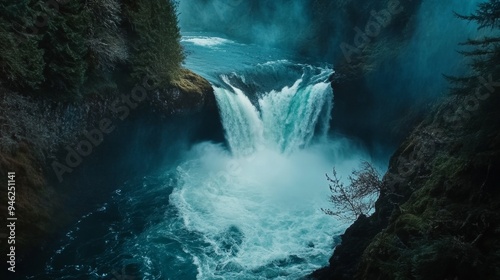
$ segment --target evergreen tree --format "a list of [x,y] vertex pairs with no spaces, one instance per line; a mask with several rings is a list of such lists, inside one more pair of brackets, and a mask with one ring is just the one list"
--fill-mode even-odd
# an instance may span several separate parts
[[[184,55],[180,42],[181,37],[177,17],[177,4],[171,0],[141,0],[137,1],[101,0],[50,1],[40,0],[3,0],[0,4],[0,82],[2,86],[12,89],[22,89],[26,92],[38,93],[43,92],[64,99],[73,99],[93,90],[98,91],[107,86],[116,87],[113,78],[118,74],[131,76],[135,82],[140,82],[146,77],[157,81],[164,86],[174,79],[180,71]],[[119,65],[126,65],[128,68],[114,68]]]
[[130,26],[132,76],[136,81],[140,81],[146,77],[157,81],[159,85],[165,85],[173,79],[179,72],[184,57],[184,53],[180,43],[181,36],[177,16],[177,6],[172,0],[139,0],[126,4]]
[[500,0],[488,0],[487,2],[478,4],[478,8],[474,14],[466,16],[458,15],[460,18],[472,21],[476,21],[480,26],[480,28],[490,27],[491,28],[500,28]]
[[472,70],[471,75],[464,77],[447,77],[451,82],[454,88],[452,92],[458,95],[466,95],[471,93],[478,85],[478,79],[496,81],[500,79],[500,37],[499,33],[500,29],[500,0],[489,0],[486,2],[479,4],[476,12],[470,15],[456,15],[460,18],[477,23],[480,29],[490,28],[492,36],[487,36],[477,39],[470,39],[460,45],[470,48],[469,50],[460,52],[465,56],[471,59],[470,65]]
[[28,28],[34,25],[33,18],[34,12],[28,5],[30,1],[26,0],[3,0],[0,4],[0,83],[8,87],[17,89],[30,88],[38,88],[44,79],[43,74],[44,61],[43,60],[43,50],[38,47],[40,36],[32,32],[28,33]]
[[87,2],[85,8],[91,15],[89,26],[89,32],[87,42],[89,49],[90,67],[93,69],[109,70],[115,68],[116,64],[127,61],[128,53],[126,44],[121,27],[122,18],[121,1],[117,0],[93,0]]
[[40,43],[40,47],[45,50],[44,59],[46,64],[45,71],[46,85],[46,90],[64,94],[65,97],[79,95],[86,78],[86,72],[88,68],[88,63],[86,59],[88,52],[88,46],[86,40],[90,18],[89,14],[83,7],[85,1],[66,1],[63,5],[59,5],[58,9],[53,9],[43,4],[39,5],[41,13],[47,14],[48,18],[46,27],[42,29],[43,38]]

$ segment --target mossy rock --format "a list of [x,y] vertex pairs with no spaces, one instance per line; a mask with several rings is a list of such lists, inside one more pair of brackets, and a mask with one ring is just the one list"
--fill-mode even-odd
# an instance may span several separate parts
[[429,231],[430,227],[428,222],[426,222],[423,218],[416,215],[410,214],[404,214],[399,217],[394,226],[394,231],[398,236],[403,235],[422,235]]
[[212,88],[209,82],[205,79],[189,70],[185,69],[181,69],[179,74],[171,83],[172,86],[179,89],[182,93],[190,95],[200,95],[211,91]]
[[468,243],[462,242],[454,238],[447,237],[439,240],[422,242],[421,246],[416,247],[416,249],[411,251],[412,273],[414,279],[424,280],[461,279],[493,279],[486,276],[491,274],[491,268],[487,268],[482,257],[474,246]]

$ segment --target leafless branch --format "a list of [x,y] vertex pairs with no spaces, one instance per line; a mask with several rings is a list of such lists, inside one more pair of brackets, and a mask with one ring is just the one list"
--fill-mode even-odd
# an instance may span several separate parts
[[337,175],[335,168],[333,169],[332,176],[326,175],[327,180],[330,184],[329,186],[331,193],[329,200],[333,205],[336,210],[326,209],[322,209],[326,214],[349,220],[355,219],[361,215],[368,215],[374,208],[375,202],[382,188],[382,182],[378,173],[371,163],[363,162],[359,170],[354,170],[348,178],[350,183],[346,186]]

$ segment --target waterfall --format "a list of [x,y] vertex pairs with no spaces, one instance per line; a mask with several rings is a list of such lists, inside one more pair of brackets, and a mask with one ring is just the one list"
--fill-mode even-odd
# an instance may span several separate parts
[[[325,137],[328,131],[332,105],[332,89],[327,80],[328,75],[331,70],[314,68],[310,66],[304,66],[303,75],[291,85],[278,90],[273,90],[258,94],[257,104],[252,103],[243,90],[234,85],[227,75],[221,75],[221,79],[225,87],[214,87],[214,89],[226,135],[226,139],[233,154],[237,156],[250,154],[261,148],[268,148],[285,153],[291,153],[299,149],[307,147],[315,137]],[[245,81],[245,77],[241,76],[240,80]]]
[[120,186],[109,201],[82,217],[61,242],[48,263],[44,273],[49,273],[51,279],[61,279],[70,275],[78,279],[118,278],[122,267],[136,267],[144,279],[194,279],[205,280],[238,279],[256,280],[261,279],[301,279],[316,269],[326,265],[339,236],[349,224],[324,214],[320,209],[335,207],[328,200],[329,188],[324,176],[334,166],[339,174],[349,174],[367,155],[349,140],[328,135],[333,93],[327,77],[334,71],[330,68],[303,64],[287,57],[282,50],[265,49],[203,34],[182,38],[190,54],[186,67],[195,70],[212,83],[225,132],[226,143],[210,141],[197,143],[179,151],[179,156],[168,160],[158,173],[146,175]]
[[[333,100],[333,94],[328,78],[333,69],[316,67],[279,60],[258,65],[247,71],[219,75],[213,86],[230,152],[223,146],[205,142],[196,146],[186,157],[185,162],[177,167],[179,187],[174,190],[170,197],[170,203],[176,207],[184,227],[190,232],[197,232],[205,245],[201,249],[187,247],[185,251],[192,255],[198,269],[198,279],[299,279],[314,267],[325,263],[331,253],[332,243],[331,235],[339,235],[346,225],[322,213],[321,208],[331,207],[327,199],[328,189],[322,175],[330,169],[334,162],[344,175],[357,161],[358,153],[352,150],[347,142],[339,141],[334,142],[327,136]],[[346,151],[348,158],[343,155],[338,151]]]

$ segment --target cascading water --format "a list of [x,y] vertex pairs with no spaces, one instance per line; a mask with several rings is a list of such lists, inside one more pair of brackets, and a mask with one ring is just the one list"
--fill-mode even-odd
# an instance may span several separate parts
[[[318,130],[323,139],[326,135],[332,103],[332,92],[327,80],[329,69],[316,69],[303,65],[304,73],[290,86],[267,92],[257,92],[254,102],[239,88],[232,83],[244,84],[252,81],[248,77],[232,74],[232,80],[226,75],[220,76],[224,86],[214,88],[231,154],[207,144],[200,147],[203,151],[196,151],[192,161],[181,168],[184,185],[172,194],[171,201],[182,213],[186,227],[193,231],[200,232],[211,246],[208,252],[199,257],[201,279],[217,279],[222,276],[228,279],[251,279],[283,277],[283,279],[294,279],[300,277],[308,268],[321,265],[317,261],[327,256],[331,250],[333,240],[330,234],[335,230],[333,219],[321,213],[320,207],[325,203],[326,193],[318,171],[317,178],[312,178],[313,169],[321,165],[326,165],[326,158],[319,154],[325,147],[305,151]],[[209,174],[208,177],[191,176],[197,174]]]
[[364,155],[347,140],[329,138],[327,133],[332,103],[332,90],[327,80],[332,69],[295,63],[280,51],[260,49],[219,38],[191,35],[184,37],[183,41],[189,54],[186,66],[203,75],[213,83],[229,149],[222,143],[199,143],[184,153],[181,159],[165,167],[161,175],[149,176],[128,183],[115,192],[111,201],[83,217],[60,243],[60,248],[54,252],[45,268],[46,274],[59,279],[117,279],[129,269],[144,279],[298,279],[327,264],[337,237],[348,225],[324,214],[320,208],[332,208],[327,199],[329,192],[324,176],[334,165],[339,174],[349,174]]
[[[261,62],[254,69],[208,76],[216,84],[214,88],[230,152],[206,142],[193,151],[189,161],[178,168],[182,178],[182,187],[175,189],[171,196],[171,203],[177,207],[187,229],[201,234],[208,245],[202,253],[194,253],[198,268],[198,279],[297,279],[326,263],[334,244],[333,235],[342,231],[346,226],[321,212],[321,207],[331,207],[327,202],[328,189],[323,176],[334,164],[343,171],[355,166],[358,156],[352,152],[347,160],[343,152],[353,151],[345,141],[330,141],[327,136],[332,106],[333,94],[328,78],[333,69],[293,63],[286,59]],[[276,83],[265,83],[269,80],[280,80]],[[225,51],[230,46],[224,45]]]
[[[231,90],[216,87],[215,92],[221,114],[223,124],[226,131],[226,137],[232,151],[235,155],[250,154],[260,148],[273,148],[288,153],[307,146],[320,127],[322,137],[326,136],[328,129],[332,106],[332,93],[331,86],[326,80],[331,70],[322,68],[319,73],[315,75],[305,72],[293,85],[285,87],[278,91],[273,90],[262,95],[258,101],[259,108],[255,107],[241,89],[232,85],[227,76],[221,76],[224,82]],[[308,66],[303,66],[306,70],[310,70]]]

